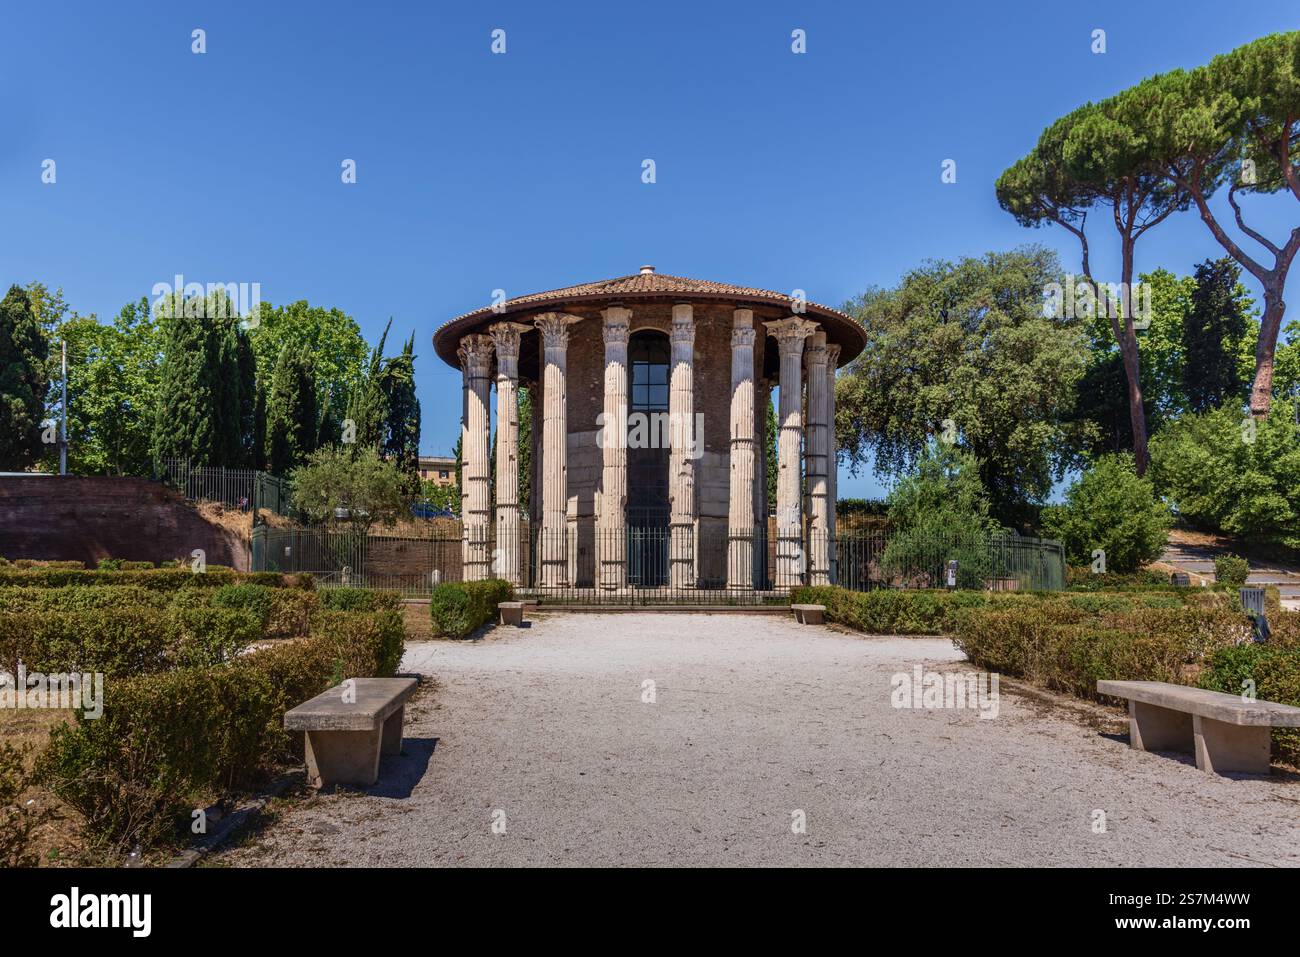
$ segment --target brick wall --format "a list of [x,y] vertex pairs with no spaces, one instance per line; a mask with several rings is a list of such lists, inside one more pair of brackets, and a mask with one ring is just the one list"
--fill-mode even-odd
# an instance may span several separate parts
[[102,558],[155,561],[187,557],[196,547],[205,550],[207,563],[247,570],[249,550],[239,534],[207,521],[177,493],[156,482],[133,477],[0,477],[0,555],[10,559],[79,560],[92,565]]

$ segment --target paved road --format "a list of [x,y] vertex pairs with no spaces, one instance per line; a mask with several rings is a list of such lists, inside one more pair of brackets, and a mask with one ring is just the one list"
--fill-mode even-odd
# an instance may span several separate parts
[[[1281,778],[1217,778],[1201,774],[1185,759],[1133,752],[1073,713],[1003,692],[996,719],[981,719],[977,709],[897,709],[891,706],[891,676],[915,667],[955,672],[959,654],[943,639],[866,639],[768,617],[582,614],[541,617],[530,629],[498,633],[482,642],[427,642],[409,645],[404,668],[435,676],[441,687],[408,713],[406,755],[385,760],[380,784],[368,792],[326,794],[292,808],[253,840],[217,859],[235,865],[1146,865],[1300,865],[1300,780]],[[1093,832],[1096,811],[1105,811],[1106,833]]]

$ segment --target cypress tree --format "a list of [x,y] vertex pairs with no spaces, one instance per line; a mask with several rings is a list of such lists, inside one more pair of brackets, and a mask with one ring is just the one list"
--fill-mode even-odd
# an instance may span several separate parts
[[382,383],[386,413],[386,435],[381,450],[382,456],[395,464],[404,479],[403,489],[413,498],[418,496],[420,488],[418,468],[419,442],[421,426],[421,412],[414,381],[413,333],[400,355],[386,362]]
[[49,382],[46,371],[49,349],[48,341],[40,327],[29,294],[15,284],[0,303],[0,470],[23,471],[42,453],[41,422]]
[[266,464],[269,471],[277,475],[285,475],[303,463],[308,455],[315,450],[319,424],[317,415],[315,382],[311,358],[304,352],[286,344],[277,360],[267,398],[266,429]]
[[203,315],[206,311],[196,297],[183,303],[183,308],[170,310],[174,315],[164,314],[160,319],[164,329],[164,350],[152,445],[155,469],[160,472],[164,458],[173,457],[187,459],[196,465],[223,464],[224,447],[217,437],[223,397],[220,383],[221,337],[214,335],[214,324]]
[[1231,398],[1245,398],[1247,383],[1238,371],[1237,358],[1247,331],[1247,318],[1238,297],[1237,288],[1240,270],[1229,257],[1216,260],[1207,260],[1196,267],[1190,310],[1183,323],[1182,344],[1184,357],[1183,386],[1189,411],[1200,413],[1218,407]]

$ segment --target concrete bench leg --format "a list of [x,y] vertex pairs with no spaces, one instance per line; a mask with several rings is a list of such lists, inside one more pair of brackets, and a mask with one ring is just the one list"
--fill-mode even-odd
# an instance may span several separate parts
[[368,787],[377,783],[383,728],[372,731],[306,731],[306,761],[309,783],[316,788],[332,784],[343,784]]
[[1133,749],[1147,751],[1158,750],[1192,752],[1194,733],[1192,715],[1188,713],[1130,700],[1130,744]]
[[396,755],[401,753],[404,717],[404,705],[385,720],[382,729],[382,736],[381,755]]
[[1196,715],[1194,720],[1195,748],[1197,768],[1207,773],[1240,772],[1259,774],[1268,774],[1270,770],[1270,726],[1237,726]]

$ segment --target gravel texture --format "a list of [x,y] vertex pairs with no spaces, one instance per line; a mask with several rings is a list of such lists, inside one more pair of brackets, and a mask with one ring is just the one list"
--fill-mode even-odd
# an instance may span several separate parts
[[[1131,752],[1125,738],[1092,724],[1079,714],[1003,690],[996,719],[981,719],[977,710],[898,710],[891,705],[891,677],[916,666],[951,672],[968,667],[946,639],[869,638],[795,624],[785,617],[664,614],[541,615],[526,630],[497,629],[482,641],[409,643],[403,669],[435,677],[439,686],[408,707],[404,756],[384,759],[379,785],[367,791],[329,793],[287,808],[269,827],[219,857],[222,863],[251,866],[444,865],[1082,865],[1087,866],[1300,865],[1300,781],[1293,775],[1214,777],[1197,772],[1189,757]],[[1106,833],[1094,832],[1095,811],[1105,811]],[[647,680],[653,682],[654,703],[643,702]],[[806,833],[794,832],[798,811],[806,821]]]

